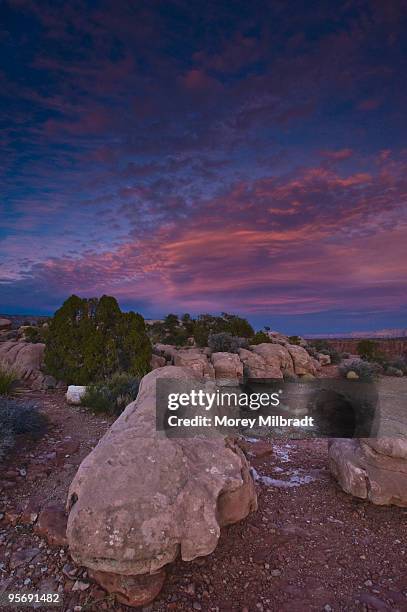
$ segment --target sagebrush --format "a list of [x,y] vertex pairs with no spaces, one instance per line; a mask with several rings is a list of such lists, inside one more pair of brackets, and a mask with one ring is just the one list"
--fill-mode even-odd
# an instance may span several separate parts
[[12,391],[18,379],[17,374],[12,370],[4,367],[0,367],[0,395],[9,395]]
[[382,369],[379,364],[369,362],[361,359],[359,360],[354,360],[346,364],[340,365],[340,371],[343,376],[346,377],[347,373],[351,371],[355,372],[358,376],[361,381],[371,381],[380,373]]
[[48,422],[44,415],[39,412],[37,406],[32,402],[22,401],[1,396],[0,399],[0,461],[6,457],[8,451],[13,447],[17,435],[24,434],[35,440],[41,438],[46,431]]
[[96,413],[107,413],[115,416],[121,413],[127,405],[137,397],[140,382],[140,378],[123,373],[117,373],[107,380],[89,385],[84,396],[81,401],[82,405],[90,409]]

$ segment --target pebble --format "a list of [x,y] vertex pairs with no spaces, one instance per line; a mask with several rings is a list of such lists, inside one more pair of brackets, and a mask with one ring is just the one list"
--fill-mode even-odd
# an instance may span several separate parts
[[89,583],[84,582],[77,580],[74,584],[72,588],[72,591],[84,591],[88,589],[90,585]]

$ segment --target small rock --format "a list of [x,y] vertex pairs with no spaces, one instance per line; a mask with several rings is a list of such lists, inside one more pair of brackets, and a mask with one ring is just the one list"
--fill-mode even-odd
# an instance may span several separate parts
[[63,506],[51,505],[46,507],[41,511],[37,522],[34,529],[35,533],[44,537],[50,546],[64,546],[67,544],[66,531],[67,518]]
[[84,591],[88,589],[90,585],[89,583],[83,582],[79,580],[77,580],[74,584],[72,588],[72,591]]

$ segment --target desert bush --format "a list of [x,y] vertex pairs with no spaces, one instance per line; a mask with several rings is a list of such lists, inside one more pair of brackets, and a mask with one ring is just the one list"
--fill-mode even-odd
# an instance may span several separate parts
[[2,396],[0,399],[0,462],[15,443],[15,436],[22,434],[28,435],[33,439],[38,439],[42,437],[47,429],[47,420],[38,410],[35,404],[31,402],[23,402]]
[[325,355],[329,355],[331,360],[331,363],[336,365],[340,363],[341,361],[341,355],[334,347],[330,346],[330,347],[321,350],[320,353]]
[[142,316],[133,312],[122,313],[115,298],[106,295],[101,298],[82,299],[74,295],[68,298],[50,321],[46,339],[45,364],[47,371],[56,378],[71,384],[87,384],[109,378],[116,372],[126,372],[135,376],[141,376],[149,371],[152,348],[150,341],[146,333],[144,320]]
[[15,384],[18,378],[15,372],[0,365],[0,395],[9,395],[12,391]]
[[24,337],[28,342],[33,343],[42,343],[46,341],[46,333],[47,329],[42,327],[42,328],[30,326],[24,329]]
[[297,335],[292,335],[294,336],[289,336],[288,341],[289,339],[289,343],[295,345],[300,346],[301,344],[301,338]]
[[316,349],[314,345],[310,344],[308,344],[305,348],[309,355],[314,358],[317,359],[319,351]]
[[117,373],[110,378],[101,382],[92,384],[87,387],[85,395],[82,399],[81,404],[97,413],[105,413],[113,415],[117,415],[121,413],[125,407],[137,397],[139,387],[140,379],[125,373]]
[[231,335],[230,333],[224,332],[214,334],[210,334],[208,340],[208,345],[210,349],[214,352],[224,352],[237,353],[240,347],[239,338]]
[[343,364],[340,368],[340,372],[345,378],[349,371],[354,371],[359,377],[360,381],[370,381],[374,379],[381,371],[381,367],[376,363],[372,363],[361,359],[359,360],[354,360],[347,364]]
[[401,356],[396,358],[389,361],[387,365],[390,367],[400,370],[403,374],[407,374],[407,357],[403,356]]
[[380,363],[384,363],[385,359],[384,354],[380,351],[376,342],[368,339],[364,339],[359,341],[357,347],[357,352],[359,356],[368,361],[374,361]]
[[330,356],[331,362],[333,364],[339,364],[341,361],[341,355],[332,345],[327,342],[323,340],[316,340],[309,345],[306,349],[311,356],[316,358],[318,353]]
[[259,331],[254,334],[250,340],[250,344],[255,345],[261,344],[264,343],[271,343],[271,339],[270,338],[266,333],[262,331]]
[[193,324],[193,336],[199,347],[208,346],[209,336],[224,333],[230,334],[232,336],[242,338],[249,338],[253,335],[254,331],[252,327],[246,319],[223,312],[221,316],[215,316],[207,314],[199,315]]
[[403,370],[402,370],[391,365],[389,365],[385,368],[385,372],[384,372],[387,376],[391,376],[402,377],[403,375]]
[[249,338],[254,334],[254,330],[247,320],[239,316],[226,313],[223,313],[219,316],[207,314],[200,314],[194,320],[189,313],[184,313],[180,319],[177,315],[171,313],[165,317],[164,321],[155,323],[149,327],[148,333],[154,342],[161,342],[178,346],[184,346],[188,344],[188,340],[192,337],[197,345],[201,347],[208,346],[209,336],[222,333],[226,333],[239,338]]

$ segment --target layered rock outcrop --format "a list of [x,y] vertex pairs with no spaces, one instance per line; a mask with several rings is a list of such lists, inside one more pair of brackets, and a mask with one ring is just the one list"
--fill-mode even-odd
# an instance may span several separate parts
[[212,352],[207,348],[200,348],[178,349],[172,345],[156,344],[154,348],[159,355],[155,355],[156,360],[160,358],[168,364],[184,367],[188,367],[204,379],[216,379],[221,386],[227,384],[234,385],[239,384],[244,377],[264,379],[281,378],[285,375],[296,375],[301,376],[309,374],[315,375],[322,365],[308,353],[303,347],[291,344],[287,341],[278,340],[239,349],[238,353]]
[[53,377],[45,375],[41,370],[44,354],[45,344],[39,343],[28,343],[24,341],[10,341],[0,343],[0,365],[15,372],[18,376],[32,387],[38,389],[54,387],[56,382]]
[[349,439],[337,439],[329,442],[329,463],[331,471],[344,491],[358,497],[379,505],[395,505],[407,507],[407,383],[404,378],[400,379],[394,379],[382,378],[376,384],[378,395],[378,405],[375,419],[376,438]]
[[101,584],[119,584],[123,597],[129,601],[128,580],[122,581],[118,577],[155,576],[146,582],[155,586],[161,584],[161,569],[179,556],[186,561],[211,553],[217,544],[222,526],[241,520],[257,507],[256,493],[247,461],[242,451],[234,442],[219,435],[214,437],[169,438],[162,432],[156,432],[156,381],[159,377],[190,381],[198,378],[190,368],[169,366],[152,371],[142,379],[139,394],[135,402],[130,404],[81,465],[70,487],[67,506],[69,513],[67,533],[71,555],[76,562],[92,570]]
[[366,499],[377,505],[394,505],[407,507],[407,439],[382,438],[380,439],[339,439],[331,440],[329,446],[329,465],[331,471],[344,491],[362,499]]

